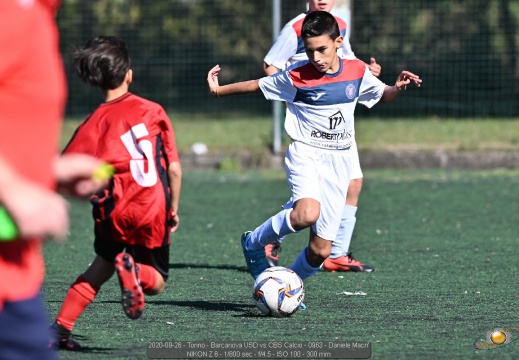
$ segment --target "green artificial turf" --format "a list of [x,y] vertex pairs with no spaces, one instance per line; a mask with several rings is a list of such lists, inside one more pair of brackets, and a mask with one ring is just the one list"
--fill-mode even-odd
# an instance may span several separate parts
[[[517,215],[519,171],[421,171],[387,170],[383,171],[365,171],[364,187],[357,212],[357,223],[351,247],[356,258],[377,268],[373,273],[318,273],[305,281],[307,310],[285,319],[263,317],[251,302],[252,279],[246,271],[240,244],[242,231],[253,229],[279,210],[290,194],[282,171],[229,173],[213,172],[185,172],[180,209],[181,222],[178,232],[172,235],[169,280],[165,291],[158,296],[147,297],[146,310],[140,319],[133,321],[126,318],[119,301],[120,291],[115,277],[105,284],[98,296],[76,323],[74,337],[86,348],[82,353],[59,352],[62,359],[146,359],[147,343],[154,341],[347,341],[371,342],[373,359],[516,359],[519,355],[519,331],[519,315],[517,311],[518,268]],[[92,223],[89,202],[72,200],[70,240],[63,245],[48,243],[45,248],[47,268],[44,295],[51,318],[55,317],[69,286],[94,258]],[[491,350],[475,350],[473,343],[496,327],[510,328],[510,344]],[[309,240],[307,230],[286,239],[280,257],[280,265],[289,266]],[[367,295],[347,295],[358,291]]]

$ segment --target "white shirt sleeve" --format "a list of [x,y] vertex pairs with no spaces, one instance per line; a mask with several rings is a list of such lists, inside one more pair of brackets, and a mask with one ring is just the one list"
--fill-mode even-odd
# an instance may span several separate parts
[[387,85],[381,81],[370,72],[368,67],[366,66],[359,93],[358,103],[370,108],[380,101],[381,97],[383,96],[384,90]]
[[284,26],[282,30],[264,59],[264,61],[268,66],[272,65],[279,69],[284,69],[288,61],[296,54],[297,50],[297,36],[290,22]]
[[295,97],[297,89],[293,85],[292,81],[287,71],[285,71],[266,77],[264,77],[259,80],[259,86],[264,95],[267,100],[274,100],[292,102]]

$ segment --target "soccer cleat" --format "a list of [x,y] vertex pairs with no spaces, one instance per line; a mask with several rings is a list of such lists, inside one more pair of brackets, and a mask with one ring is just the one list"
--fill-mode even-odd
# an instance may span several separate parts
[[344,255],[337,258],[333,258],[328,257],[324,262],[322,267],[326,271],[333,272],[342,271],[365,272],[371,272],[375,269],[371,266],[364,264],[353,258],[350,252],[348,255]]
[[270,267],[278,266],[279,254],[281,251],[281,243],[276,241],[272,243],[265,246],[265,251],[267,262]]
[[50,326],[51,338],[49,345],[49,349],[55,350],[59,350],[78,351],[82,349],[81,345],[77,341],[73,340],[71,332],[61,325],[56,322]]
[[252,277],[255,279],[266,269],[269,267],[266,257],[265,252],[265,248],[261,248],[257,250],[248,250],[246,246],[252,232],[248,231],[242,234],[241,243],[243,252],[247,266],[247,268]]
[[121,301],[125,314],[131,319],[137,319],[142,315],[145,305],[145,297],[137,275],[137,268],[131,255],[127,253],[119,253],[115,259],[115,269],[117,273],[121,291]]
[[302,303],[298,306],[298,310],[300,311],[304,311],[307,310],[307,305],[306,307],[305,303],[301,302]]

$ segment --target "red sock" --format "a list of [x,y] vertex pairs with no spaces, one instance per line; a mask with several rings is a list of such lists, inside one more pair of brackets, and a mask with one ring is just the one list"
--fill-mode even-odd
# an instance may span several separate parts
[[137,264],[139,270],[138,275],[144,293],[151,290],[155,289],[157,282],[157,271],[154,267],[147,265],[141,264]]
[[76,321],[86,308],[94,299],[100,288],[94,288],[81,274],[71,286],[63,303],[59,313],[56,319],[57,322],[67,329],[71,331]]

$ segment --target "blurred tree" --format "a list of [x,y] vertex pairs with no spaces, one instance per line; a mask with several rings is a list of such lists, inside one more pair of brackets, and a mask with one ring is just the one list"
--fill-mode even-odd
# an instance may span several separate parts
[[[224,83],[263,76],[262,61],[272,43],[272,1],[222,0],[65,0],[58,16],[61,35],[61,45],[67,70],[70,91],[67,113],[82,116],[101,101],[100,95],[78,82],[72,70],[70,54],[76,47],[84,45],[88,39],[100,34],[116,35],[124,39],[129,46],[135,74],[135,81],[132,90],[175,110],[205,112],[225,109],[270,112],[270,104],[253,95],[230,99],[223,99],[216,105],[207,95],[205,76],[209,68],[218,62],[223,67],[221,78]],[[404,68],[417,72],[424,78],[424,86],[418,91],[410,93],[407,100],[386,107],[360,112],[370,116],[379,115],[379,111],[396,114],[454,116],[495,115],[509,116],[518,114],[519,76],[517,23],[519,19],[519,2],[509,0],[394,0],[390,2],[380,0],[352,1],[353,9],[350,41],[357,56],[366,62],[373,55],[383,67],[381,79],[387,83],[392,83],[398,72]],[[306,9],[306,0],[282,0],[282,25]]]

